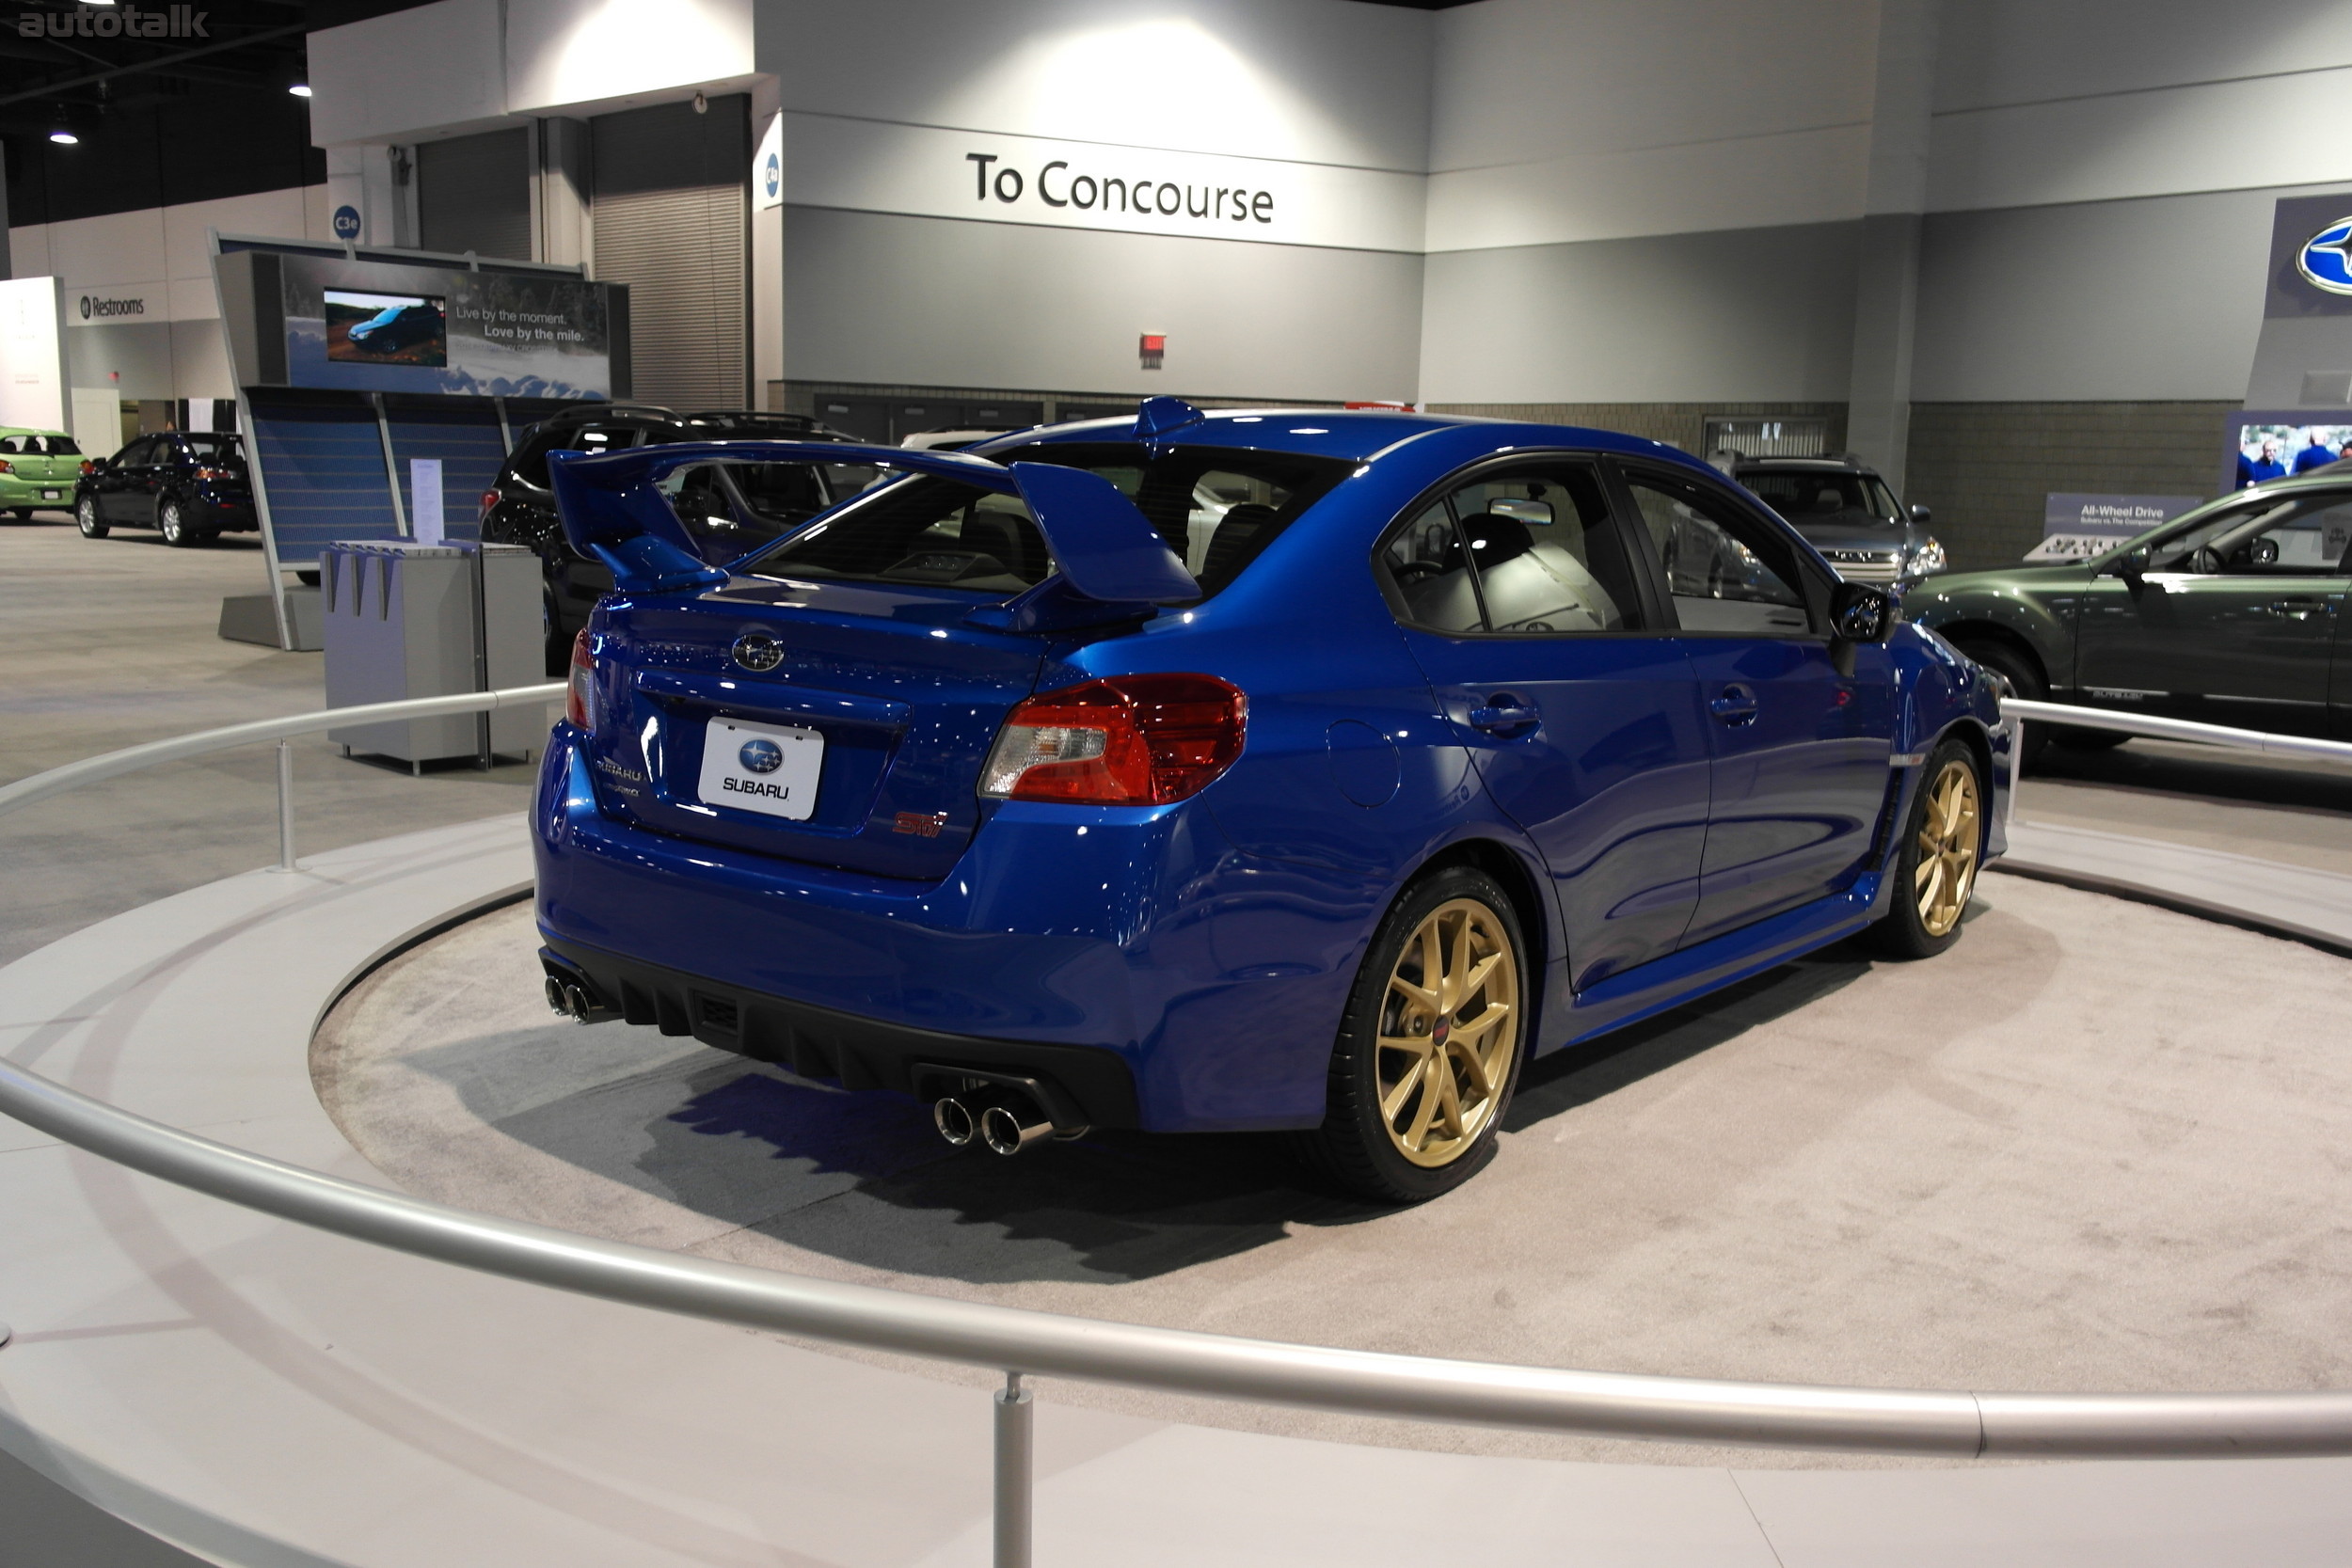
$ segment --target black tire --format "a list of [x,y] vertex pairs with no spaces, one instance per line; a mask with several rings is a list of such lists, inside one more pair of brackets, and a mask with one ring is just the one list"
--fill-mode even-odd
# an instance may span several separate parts
[[111,527],[100,516],[94,498],[84,496],[76,502],[75,513],[78,529],[85,538],[96,540],[107,537]]
[[543,584],[542,605],[545,672],[549,678],[567,679],[570,669],[572,639],[564,633],[553,591]]
[[[1300,1154],[1312,1170],[1352,1194],[1380,1203],[1411,1204],[1434,1198],[1464,1183],[1489,1161],[1526,1053],[1532,976],[1520,927],[1508,896],[1492,879],[1470,867],[1445,868],[1407,889],[1384,919],[1367,949],[1341,1023],[1330,1066],[1324,1124],[1299,1139]],[[1448,1009],[1424,1018],[1397,986],[1408,945],[1434,917],[1441,933],[1470,924],[1470,974],[1486,974],[1486,983]],[[1412,1054],[1379,1045],[1384,1023],[1406,1037],[1432,1040],[1425,1061],[1444,1065],[1442,1083],[1414,1062]],[[1395,1117],[1382,1117],[1383,1061],[1394,1078]],[[1477,1020],[1507,994],[1503,1013],[1486,1034],[1472,1035]],[[1486,962],[1508,947],[1509,970]],[[1405,1152],[1414,1136],[1422,1140],[1420,1159]],[[1459,1135],[1446,1135],[1438,1120],[1441,1111]],[[1443,952],[1447,938],[1440,936],[1440,968],[1457,958]],[[1464,1017],[1457,1010],[1465,1001],[1477,1006]],[[1439,993],[1459,982],[1447,976]]]
[[156,505],[156,525],[167,546],[174,547],[191,547],[206,542],[208,537],[203,531],[187,521],[183,504],[177,497],[166,496]]
[[[2046,701],[2048,684],[2032,657],[2010,643],[1990,638],[1955,639],[1953,644],[1996,677],[2007,694],[2029,701]],[[2019,759],[2021,770],[2034,768],[2052,739],[2050,724],[2028,722],[2025,727],[2025,749]]]
[[[1881,956],[1908,961],[1942,953],[1960,939],[1962,916],[1981,866],[1986,822],[1993,796],[1976,752],[1963,741],[1948,738],[1934,749],[1923,768],[1891,868],[1893,908],[1864,934],[1865,944]],[[1967,862],[1957,903],[1947,923],[1924,910],[1922,881],[1934,882],[1931,871],[1923,878],[1922,867],[1930,839],[1949,838],[1935,832],[1930,820],[1941,781],[1955,768],[1965,768],[1973,804],[1963,832],[1967,846]],[[1955,873],[1947,856],[1944,872],[1948,879]]]

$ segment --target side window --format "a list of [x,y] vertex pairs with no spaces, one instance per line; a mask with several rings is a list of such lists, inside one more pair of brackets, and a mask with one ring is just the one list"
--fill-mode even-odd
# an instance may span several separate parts
[[147,465],[152,461],[152,453],[156,443],[151,438],[141,438],[127,444],[119,453],[117,459],[118,466],[127,467]]
[[1643,522],[1642,534],[1666,583],[1679,625],[1685,630],[1766,636],[1806,636],[1812,630],[1793,555],[1785,543],[1723,499],[1677,479],[1631,471],[1625,476]]
[[1405,605],[1408,621],[1435,631],[1457,633],[1485,631],[1486,624],[1470,566],[1450,510],[1442,499],[1427,508],[1388,544],[1381,561]]
[[2264,501],[2229,510],[2153,546],[2149,566],[2151,571],[2248,576],[2336,575],[2352,565],[2352,496],[2339,492]]
[[1628,630],[1638,623],[1633,572],[1612,521],[1598,475],[1581,465],[1553,463],[1536,468],[1492,472],[1455,489],[1410,521],[1384,550],[1383,564],[1415,624],[1442,631],[1539,635]]

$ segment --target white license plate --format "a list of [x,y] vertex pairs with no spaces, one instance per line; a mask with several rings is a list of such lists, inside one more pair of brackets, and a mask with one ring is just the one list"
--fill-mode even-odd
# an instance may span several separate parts
[[820,734],[812,730],[752,725],[713,718],[707,726],[698,794],[704,803],[727,806],[804,821],[812,816],[820,775],[824,742]]
[[41,493],[42,499],[52,500],[62,499],[62,491],[56,489],[44,489]]

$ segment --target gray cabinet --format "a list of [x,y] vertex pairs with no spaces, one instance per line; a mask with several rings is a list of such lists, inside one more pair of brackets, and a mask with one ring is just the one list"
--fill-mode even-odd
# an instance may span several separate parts
[[[336,542],[320,552],[327,705],[331,707],[532,685],[543,682],[540,566],[533,551],[511,546],[428,545],[396,542]],[[410,763],[479,755],[484,749],[481,716],[464,715],[357,725],[329,732],[329,738],[350,749]],[[487,716],[487,752],[526,757],[544,742],[548,721],[545,709],[535,706],[501,709]]]

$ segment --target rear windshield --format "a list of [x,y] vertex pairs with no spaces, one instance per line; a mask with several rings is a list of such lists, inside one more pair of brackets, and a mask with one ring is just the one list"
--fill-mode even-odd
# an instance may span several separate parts
[[[1057,570],[1044,540],[1021,499],[946,479],[924,477],[886,485],[744,563],[744,569],[777,577],[932,584],[1003,597],[1037,585]],[[995,461],[1053,463],[1095,471],[1126,494],[1197,578],[1206,598],[1231,584],[1282,530],[1354,467],[1349,462],[1289,454],[1225,450],[1179,449],[1153,455],[1135,443],[1054,443],[990,454]]]
[[227,433],[183,433],[180,438],[199,460],[240,459],[242,454],[238,436]]
[[0,453],[66,455],[80,455],[80,450],[72,438],[62,435],[45,436],[37,434],[0,436]]

